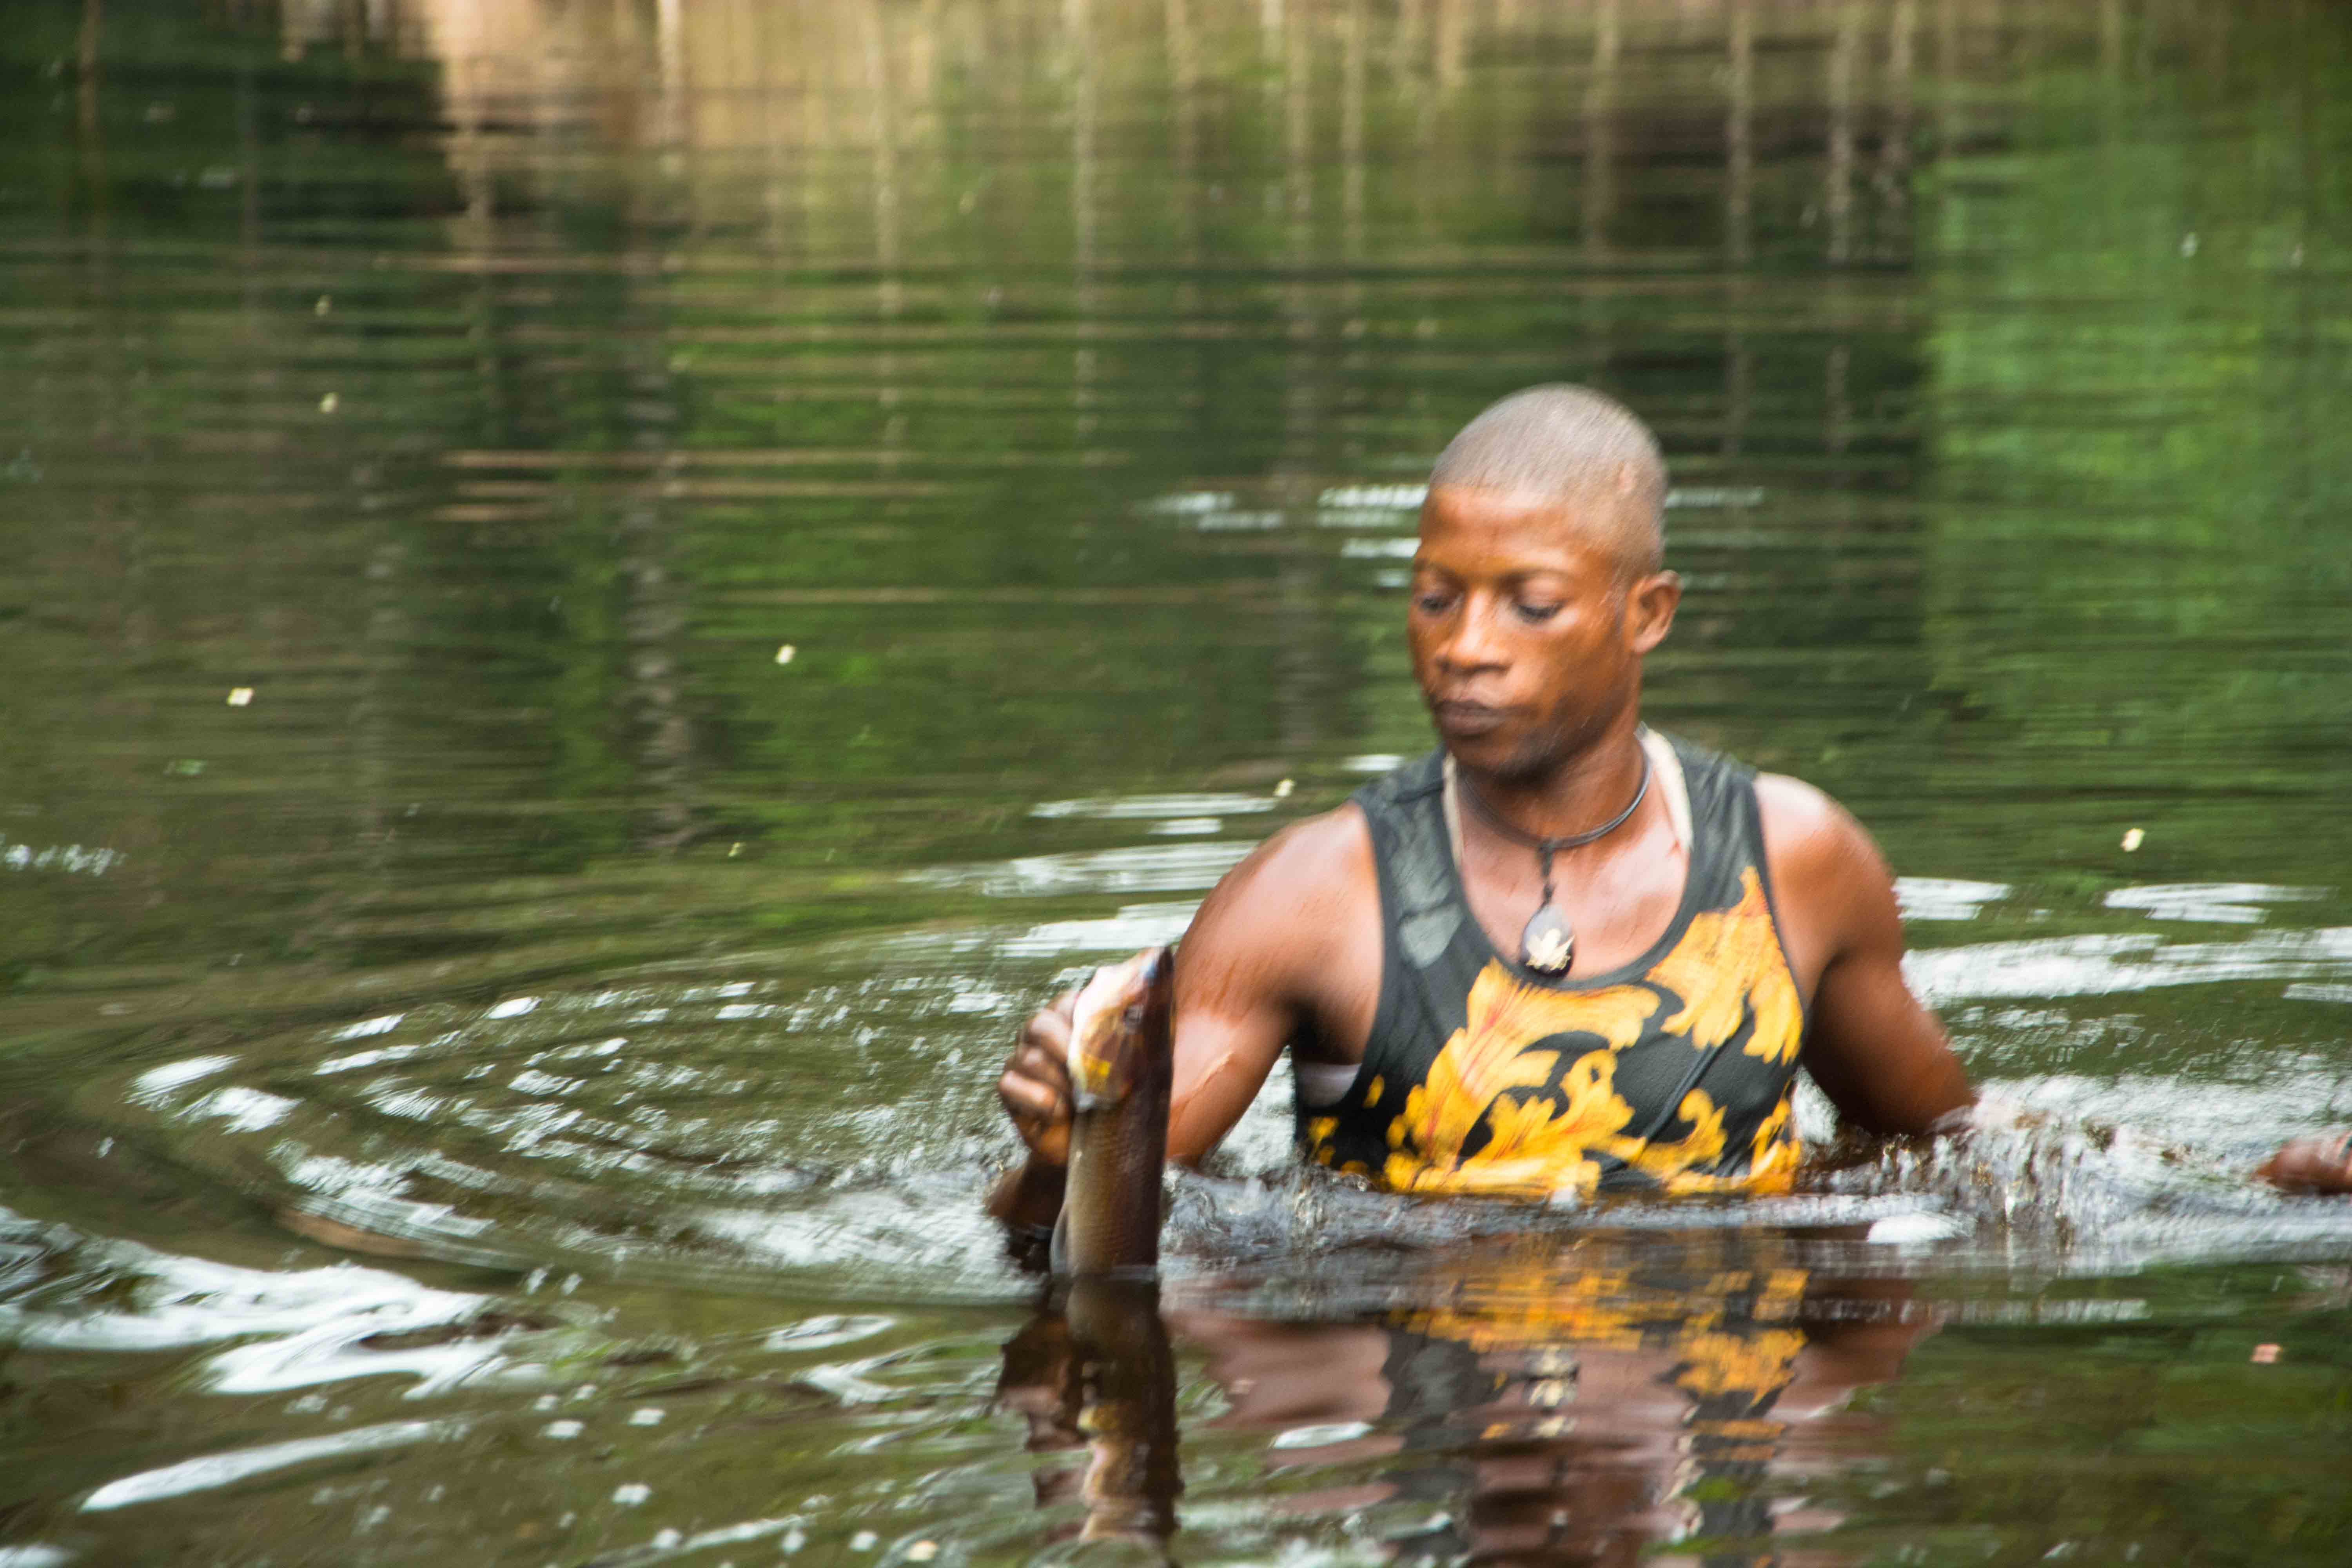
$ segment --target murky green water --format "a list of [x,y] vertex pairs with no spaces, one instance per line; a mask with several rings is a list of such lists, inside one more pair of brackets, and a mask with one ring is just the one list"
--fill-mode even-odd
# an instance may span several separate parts
[[22,4],[0,47],[0,1564],[1120,1561],[1079,1541],[1087,1449],[1064,1342],[975,1211],[1004,1152],[991,1086],[1011,1027],[1059,975],[1171,932],[1246,845],[1428,742],[1397,635],[1413,486],[1464,416],[1530,380],[1594,381],[1654,420],[1675,467],[1672,557],[1691,589],[1651,687],[1656,721],[1830,787],[1871,824],[1903,875],[1915,969],[1981,1080],[2034,1118],[1962,1153],[1866,1152],[1796,1199],[1588,1215],[1389,1203],[1292,1174],[1278,1081],[1210,1175],[1178,1182],[1165,1299],[1184,1563],[2332,1563],[2352,1552],[2352,1204],[2257,1192],[2242,1172],[2284,1132],[2352,1121],[2351,636],[2351,18],[2326,4],[1416,0],[925,0]]

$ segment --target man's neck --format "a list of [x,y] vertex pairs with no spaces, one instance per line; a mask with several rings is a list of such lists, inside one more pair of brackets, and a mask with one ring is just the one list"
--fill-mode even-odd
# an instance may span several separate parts
[[1520,833],[1540,837],[1563,837],[1591,830],[1622,813],[1642,786],[1645,764],[1637,718],[1629,712],[1595,742],[1536,771],[1502,774],[1454,762],[1459,778],[1483,803]]

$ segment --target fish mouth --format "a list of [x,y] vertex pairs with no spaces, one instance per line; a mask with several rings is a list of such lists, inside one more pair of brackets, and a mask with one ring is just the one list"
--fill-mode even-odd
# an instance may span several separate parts
[[1119,1102],[1135,1087],[1146,1069],[1144,1041],[1145,1026],[1154,1001],[1169,982],[1171,957],[1165,946],[1144,950],[1127,961],[1097,969],[1082,987],[1074,1005],[1066,1061],[1076,1110],[1083,1112]]

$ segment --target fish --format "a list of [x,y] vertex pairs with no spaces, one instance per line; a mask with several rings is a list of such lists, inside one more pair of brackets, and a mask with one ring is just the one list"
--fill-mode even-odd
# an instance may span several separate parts
[[1074,1112],[1064,1200],[1050,1251],[1052,1271],[1065,1278],[1156,1279],[1162,1214],[1161,1188],[1172,1078],[1173,952],[1156,946],[1094,973],[1075,1001],[1067,1054]]

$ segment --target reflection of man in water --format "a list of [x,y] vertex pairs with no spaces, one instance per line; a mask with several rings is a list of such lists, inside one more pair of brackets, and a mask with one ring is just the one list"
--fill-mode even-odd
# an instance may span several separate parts
[[[1424,1304],[1365,1321],[1277,1321],[1194,1308],[1169,1313],[1168,1327],[1202,1355],[1226,1407],[1207,1427],[1272,1436],[1265,1462],[1299,1479],[1265,1489],[1272,1513],[1357,1517],[1395,1563],[1640,1563],[1666,1541],[1682,1543],[1678,1561],[1747,1567],[1773,1559],[1777,1537],[1822,1529],[1837,1520],[1791,1496],[1822,1470],[1869,1453],[1874,1422],[1850,1413],[1824,1422],[1860,1385],[1889,1380],[1930,1322],[1897,1280],[1831,1280],[1804,1266],[1807,1242],[1783,1233],[1727,1228],[1674,1233],[1559,1233],[1432,1249],[1396,1281]],[[1143,1303],[1118,1338],[1137,1352],[1088,1357],[1060,1315],[1043,1312],[1005,1347],[1002,1399],[1026,1418],[1032,1451],[1054,1455],[1035,1476],[1039,1502],[1066,1509],[1069,1532],[1166,1538],[1176,1520],[1175,1375],[1158,1312]]]
[[[1328,813],[1282,830],[1223,879],[1191,924],[1179,961],[1171,1158],[1199,1161],[1236,1122],[1287,1045],[1295,1065],[1298,1141],[1307,1156],[1399,1190],[1540,1194],[1636,1185],[1678,1192],[1782,1189],[1798,1163],[1789,1097],[1801,1065],[1851,1123],[1879,1132],[1926,1132],[1970,1103],[1970,1089],[1937,1022],[1903,982],[1901,929],[1888,870],[1862,826],[1819,790],[1646,730],[1638,721],[1643,659],[1670,631],[1681,583],[1662,566],[1664,468],[1652,434],[1620,404],[1581,388],[1549,385],[1507,397],[1470,422],[1438,459],[1422,513],[1407,624],[1414,671],[1444,744]],[[992,1202],[1002,1218],[1042,1226],[1058,1212],[1069,1121],[1066,999],[1031,1018],[999,1089],[1030,1155]]]

